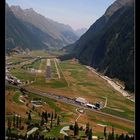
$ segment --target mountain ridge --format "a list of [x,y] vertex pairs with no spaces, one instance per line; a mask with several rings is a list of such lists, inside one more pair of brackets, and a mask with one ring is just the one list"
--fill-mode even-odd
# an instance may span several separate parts
[[23,49],[30,48],[28,49],[33,49],[33,47],[36,49],[48,49],[48,46],[41,42],[37,37],[37,36],[30,32],[26,26],[24,26],[24,25],[21,21],[17,19],[13,13],[7,3],[6,6],[6,18],[5,16],[6,21],[5,25],[6,27],[5,34],[6,38],[5,36],[6,46],[6,51],[10,49],[12,49],[16,47],[22,47]]
[[[12,6],[12,8],[8,6],[7,2],[6,4],[6,48],[8,48],[8,50],[19,46],[24,48],[22,49],[28,48],[32,50],[37,49],[45,49],[58,50],[63,47],[67,45],[72,43],[78,39],[78,36],[75,34],[73,29],[68,25],[62,24],[46,18],[40,14],[36,13],[33,8],[26,9],[24,10],[19,6]],[[11,25],[10,23],[11,21]]]
[[91,66],[95,68],[99,71],[112,78],[117,78],[125,82],[127,90],[134,91],[134,33],[134,1],[132,0],[117,0],[105,11],[104,15],[99,18],[95,23],[93,23],[86,33],[80,37],[80,39],[73,44],[71,44],[62,49],[69,52],[70,54],[66,56],[63,56],[62,59],[67,58],[76,57],[83,64]]
[[74,42],[78,39],[77,35],[75,35],[74,30],[68,25],[67,25],[60,23],[57,22],[52,20],[52,19],[47,18],[44,16],[38,13],[32,9],[31,8],[29,9],[23,9],[19,6],[11,6],[11,10],[12,10],[16,17],[24,22],[29,23],[33,25],[39,29],[43,32],[49,34],[53,39],[58,41],[61,46],[60,48],[66,45],[70,44]]

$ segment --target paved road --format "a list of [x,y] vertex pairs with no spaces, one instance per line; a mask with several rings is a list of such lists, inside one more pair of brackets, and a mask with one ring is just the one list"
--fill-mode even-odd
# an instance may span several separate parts
[[[51,93],[45,93],[39,90],[40,89],[35,89],[31,88],[30,89],[26,89],[27,91],[27,92],[36,94],[41,96],[50,98],[61,102],[75,106],[81,108],[81,107],[85,109],[85,110],[89,110],[102,115],[111,117],[122,121],[134,124],[135,122],[121,117],[109,114],[101,111],[102,110],[97,110],[89,108],[85,106],[83,106],[75,102],[76,101],[67,97],[62,96]],[[16,88],[20,89],[20,87],[15,86],[13,87],[18,87]]]

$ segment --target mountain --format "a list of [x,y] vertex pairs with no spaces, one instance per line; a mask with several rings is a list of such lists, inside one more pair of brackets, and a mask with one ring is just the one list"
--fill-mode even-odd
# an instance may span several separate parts
[[17,19],[7,4],[6,5],[6,14],[5,18],[6,22],[5,23],[5,38],[6,48],[6,52],[11,49],[13,49],[17,47],[25,49],[27,48],[32,49],[47,49],[48,47],[48,46],[44,44],[44,43],[39,40],[38,36],[37,36],[28,30],[28,28],[18,19]]
[[117,78],[125,82],[126,88],[127,90],[134,91],[134,1],[132,0],[116,0],[106,11],[104,15],[98,19],[80,39],[73,44],[70,45],[64,48],[65,50],[70,52],[69,56],[66,57],[68,58],[73,57],[77,57],[81,63],[88,65],[89,65],[95,68],[99,71],[112,78]]
[[75,34],[79,37],[81,37],[87,30],[87,28],[79,28],[81,29],[77,29],[75,32]]
[[32,8],[28,9],[23,9],[19,6],[12,6],[10,7],[12,11],[17,18],[24,23],[24,25],[28,27],[34,34],[36,34],[36,30],[33,30],[35,29],[31,27],[33,26],[39,30],[40,32],[39,36],[42,42],[44,42],[49,48],[53,48],[58,49],[63,47],[69,44],[74,43],[77,39],[78,41],[78,36],[76,35],[74,30],[68,25],[62,24],[45,17],[34,11]]

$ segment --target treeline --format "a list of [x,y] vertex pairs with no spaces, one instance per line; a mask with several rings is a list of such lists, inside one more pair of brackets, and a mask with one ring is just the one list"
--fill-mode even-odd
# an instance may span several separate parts
[[[55,110],[54,114],[52,111],[52,113],[44,112],[37,114],[39,115],[41,119],[40,118],[40,122],[34,122],[34,120],[32,120],[32,114],[31,116],[32,111],[31,110],[27,112],[26,111],[27,116],[27,120],[25,120],[19,115],[15,113],[13,115],[11,119],[10,116],[7,120],[7,121],[6,138],[10,140],[15,139],[24,139],[31,140],[29,139],[36,140],[44,140],[44,136],[39,134],[42,130],[47,130],[45,131],[50,132],[52,128],[56,127],[60,125],[60,117],[56,112]],[[25,135],[19,135],[14,133],[13,130],[17,130],[18,131],[23,130],[26,129],[26,131],[27,131]],[[35,131],[35,133],[28,136],[27,137],[27,132],[31,131],[30,130],[34,128],[35,127],[39,128],[38,129],[36,133]],[[32,109],[33,110],[35,110],[34,105]],[[27,128],[25,128],[25,123],[27,126]]]
[[[40,113],[39,115],[41,118],[39,123],[32,121],[31,111],[30,111],[25,114],[27,114],[27,118],[26,122],[25,120],[23,121],[20,115],[16,114],[14,114],[12,120],[9,118],[8,117],[7,123],[6,138],[9,140],[16,140],[20,139],[27,140],[93,140],[94,133],[94,129],[91,127],[89,123],[87,123],[85,128],[84,129],[81,125],[80,127],[78,123],[76,120],[74,124],[69,126],[71,132],[69,136],[65,136],[56,138],[54,134],[54,137],[44,137],[44,135],[40,133],[44,130],[46,130],[46,132],[50,132],[52,128],[59,126],[61,121],[60,120],[60,116],[55,112],[57,111],[51,113],[45,112]],[[107,140],[134,140],[134,134],[130,136],[131,135],[125,134],[117,134],[115,133],[115,129],[113,126],[111,132],[107,131],[107,127],[104,127],[103,134],[103,136],[102,137],[98,136],[97,138],[98,140],[102,139]],[[19,131],[24,129],[25,126],[22,124],[25,124],[25,122],[27,126],[27,130],[26,131],[28,132],[33,129],[31,128],[37,127],[38,129],[38,130],[31,134],[25,133],[27,134],[22,135],[16,134],[12,132],[12,128],[13,128]],[[83,135],[80,135],[80,134],[82,130]]]
[[58,59],[60,59],[62,61],[71,59],[76,57],[76,54],[72,53],[70,54],[66,54],[58,57]]

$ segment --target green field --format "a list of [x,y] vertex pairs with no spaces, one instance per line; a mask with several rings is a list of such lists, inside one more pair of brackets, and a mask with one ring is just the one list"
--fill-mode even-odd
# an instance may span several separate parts
[[54,59],[51,59],[51,67],[52,79],[58,79],[58,77],[56,67],[54,61]]
[[19,91],[16,91],[14,96],[13,97],[13,101],[18,104],[23,104],[23,103],[19,101],[19,98],[21,94]]
[[54,128],[51,130],[52,131],[45,133],[47,132],[42,133],[46,139],[46,137],[53,137],[57,138],[63,135],[61,134],[60,133],[61,128],[63,128],[63,126],[58,126]]
[[27,68],[39,69],[40,63],[41,63],[41,59],[39,58],[38,58],[30,64],[27,64],[26,67]]
[[[91,73],[90,72],[86,67],[78,63],[72,63],[70,60],[68,61],[59,62],[58,68],[61,76],[61,79],[56,79],[46,80],[45,77],[45,73],[40,74],[42,75],[37,75],[36,82],[31,85],[35,88],[38,88],[44,90],[50,90],[51,88],[62,91],[66,96],[70,96],[66,92],[71,92],[74,97],[81,96],[94,103],[99,102],[105,102],[105,98],[104,100],[103,97],[107,97],[108,100],[107,105],[110,109],[106,108],[102,111],[105,112],[122,117],[127,119],[134,120],[134,102],[130,101],[124,97],[116,91],[102,79],[96,75]],[[19,78],[23,80],[34,80],[35,76],[34,74],[29,73],[25,70],[18,68],[11,73],[13,74]],[[34,64],[33,62],[32,67],[37,68],[41,67],[41,69],[45,71],[46,67],[44,66],[46,62],[45,58],[42,60],[37,60]],[[55,65],[53,59],[51,59],[51,68],[52,76],[56,78],[56,70]],[[117,109],[124,110],[121,112],[117,111]]]
[[[94,74],[92,74],[89,78],[89,70],[87,69],[83,66],[79,64],[71,64],[70,61],[63,61],[65,62],[61,62],[60,64],[64,72],[69,71],[69,74],[73,79],[71,83],[71,87],[69,88],[73,89],[73,87],[78,94],[79,91],[79,95],[83,95],[85,97],[89,98],[93,98],[93,103],[94,101],[95,96],[102,100],[102,97],[106,97],[108,98],[108,102],[107,106],[112,107],[112,106],[121,109],[125,111],[121,113],[117,112],[119,111],[114,111],[106,109],[102,110],[105,112],[119,116],[129,119],[133,120],[134,118],[134,103],[124,97],[116,91],[102,79]],[[76,89],[75,87],[76,84]]]
[[21,67],[16,67],[16,68],[11,70],[11,74],[16,77],[22,81],[27,81],[25,80],[33,81],[35,79],[35,75],[31,73],[26,70],[19,68]]

